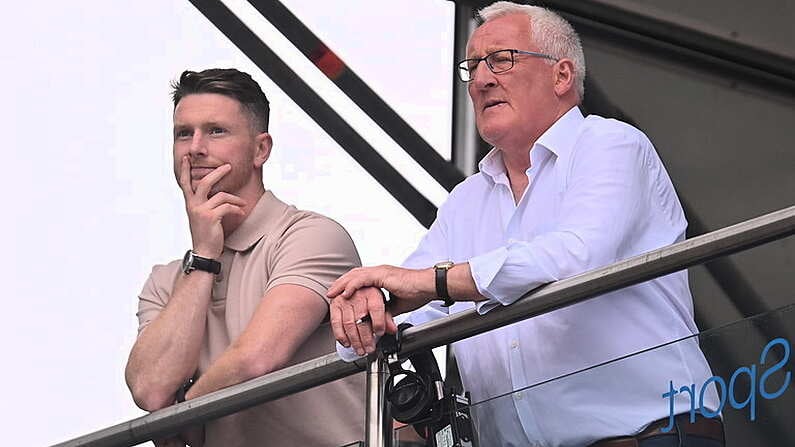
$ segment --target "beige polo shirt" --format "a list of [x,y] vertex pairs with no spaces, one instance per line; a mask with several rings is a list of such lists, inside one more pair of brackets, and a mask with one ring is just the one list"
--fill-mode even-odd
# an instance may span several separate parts
[[[221,258],[222,270],[214,285],[198,370],[199,377],[245,329],[264,295],[272,288],[281,284],[297,284],[315,291],[318,299],[326,301],[325,294],[329,285],[343,273],[361,264],[350,236],[339,224],[319,214],[299,210],[282,202],[267,190],[240,227],[227,237]],[[364,438],[364,374],[358,374],[231,415],[205,423],[206,447],[265,446],[338,446]],[[168,264],[155,266],[139,297],[139,334],[167,304],[176,280],[181,273],[181,260],[176,260]],[[292,358],[288,366],[335,351],[335,343],[328,321],[318,327]]]

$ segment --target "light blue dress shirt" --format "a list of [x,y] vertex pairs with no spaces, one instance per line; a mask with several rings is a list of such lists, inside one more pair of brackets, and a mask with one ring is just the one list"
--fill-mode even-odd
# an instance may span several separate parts
[[[478,291],[489,300],[476,304],[480,313],[513,302],[530,289],[683,240],[687,223],[670,178],[648,138],[637,129],[619,121],[584,115],[575,106],[550,127],[530,149],[531,167],[527,171],[529,183],[518,205],[514,199],[499,148],[491,151],[480,163],[480,171],[457,186],[440,208],[435,222],[403,266],[424,269],[440,261],[469,262]],[[583,446],[602,438],[638,433],[647,423],[669,415],[669,398],[663,398],[671,380],[676,387],[703,384],[712,374],[695,338],[527,389],[527,387],[697,333],[686,271],[680,271],[455,343],[453,347],[463,382],[476,404],[473,411],[482,446]],[[407,321],[418,324],[448,315],[448,310],[433,302],[411,313]],[[675,396],[675,413],[690,411],[691,399],[686,392]],[[711,387],[702,397],[705,408],[718,408],[717,392]],[[472,308],[475,304],[461,301],[449,308],[450,314]]]

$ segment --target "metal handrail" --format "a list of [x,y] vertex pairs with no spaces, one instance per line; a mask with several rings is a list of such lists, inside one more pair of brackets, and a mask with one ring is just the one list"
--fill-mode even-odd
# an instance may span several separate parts
[[[497,308],[484,315],[479,315],[473,310],[458,313],[449,317],[407,329],[404,333],[401,353],[406,354],[446,344],[588,299],[604,293],[642,282],[663,275],[791,235],[795,233],[795,205],[790,207],[665,247],[601,268],[549,284],[527,293],[512,305]],[[240,410],[335,380],[365,370],[369,359],[362,359],[347,364],[333,353],[148,414],[56,445],[57,447],[88,446],[130,446],[178,432],[181,428],[233,413]]]

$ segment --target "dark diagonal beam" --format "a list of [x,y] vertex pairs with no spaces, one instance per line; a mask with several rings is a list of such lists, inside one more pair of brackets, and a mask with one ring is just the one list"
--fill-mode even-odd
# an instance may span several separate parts
[[271,79],[358,163],[425,227],[429,227],[435,218],[436,207],[404,178],[293,71],[229,9],[219,0],[190,0],[192,4]]
[[441,185],[448,191],[463,180],[464,176],[456,167],[446,160],[404,120],[347,65],[287,8],[279,0],[249,0],[250,3],[360,108],[372,119],[408,154]]

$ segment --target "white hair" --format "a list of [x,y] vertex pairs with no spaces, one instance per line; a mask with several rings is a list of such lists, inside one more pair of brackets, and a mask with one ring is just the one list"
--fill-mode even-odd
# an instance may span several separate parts
[[[484,23],[496,18],[518,13],[527,15],[531,22],[531,39],[538,47],[538,51],[559,58],[566,58],[573,61],[575,89],[581,102],[584,96],[584,81],[586,73],[585,60],[581,42],[579,37],[569,22],[553,11],[541,7],[514,3],[509,1],[498,1],[478,11],[478,16]],[[549,61],[550,65],[555,62]]]

